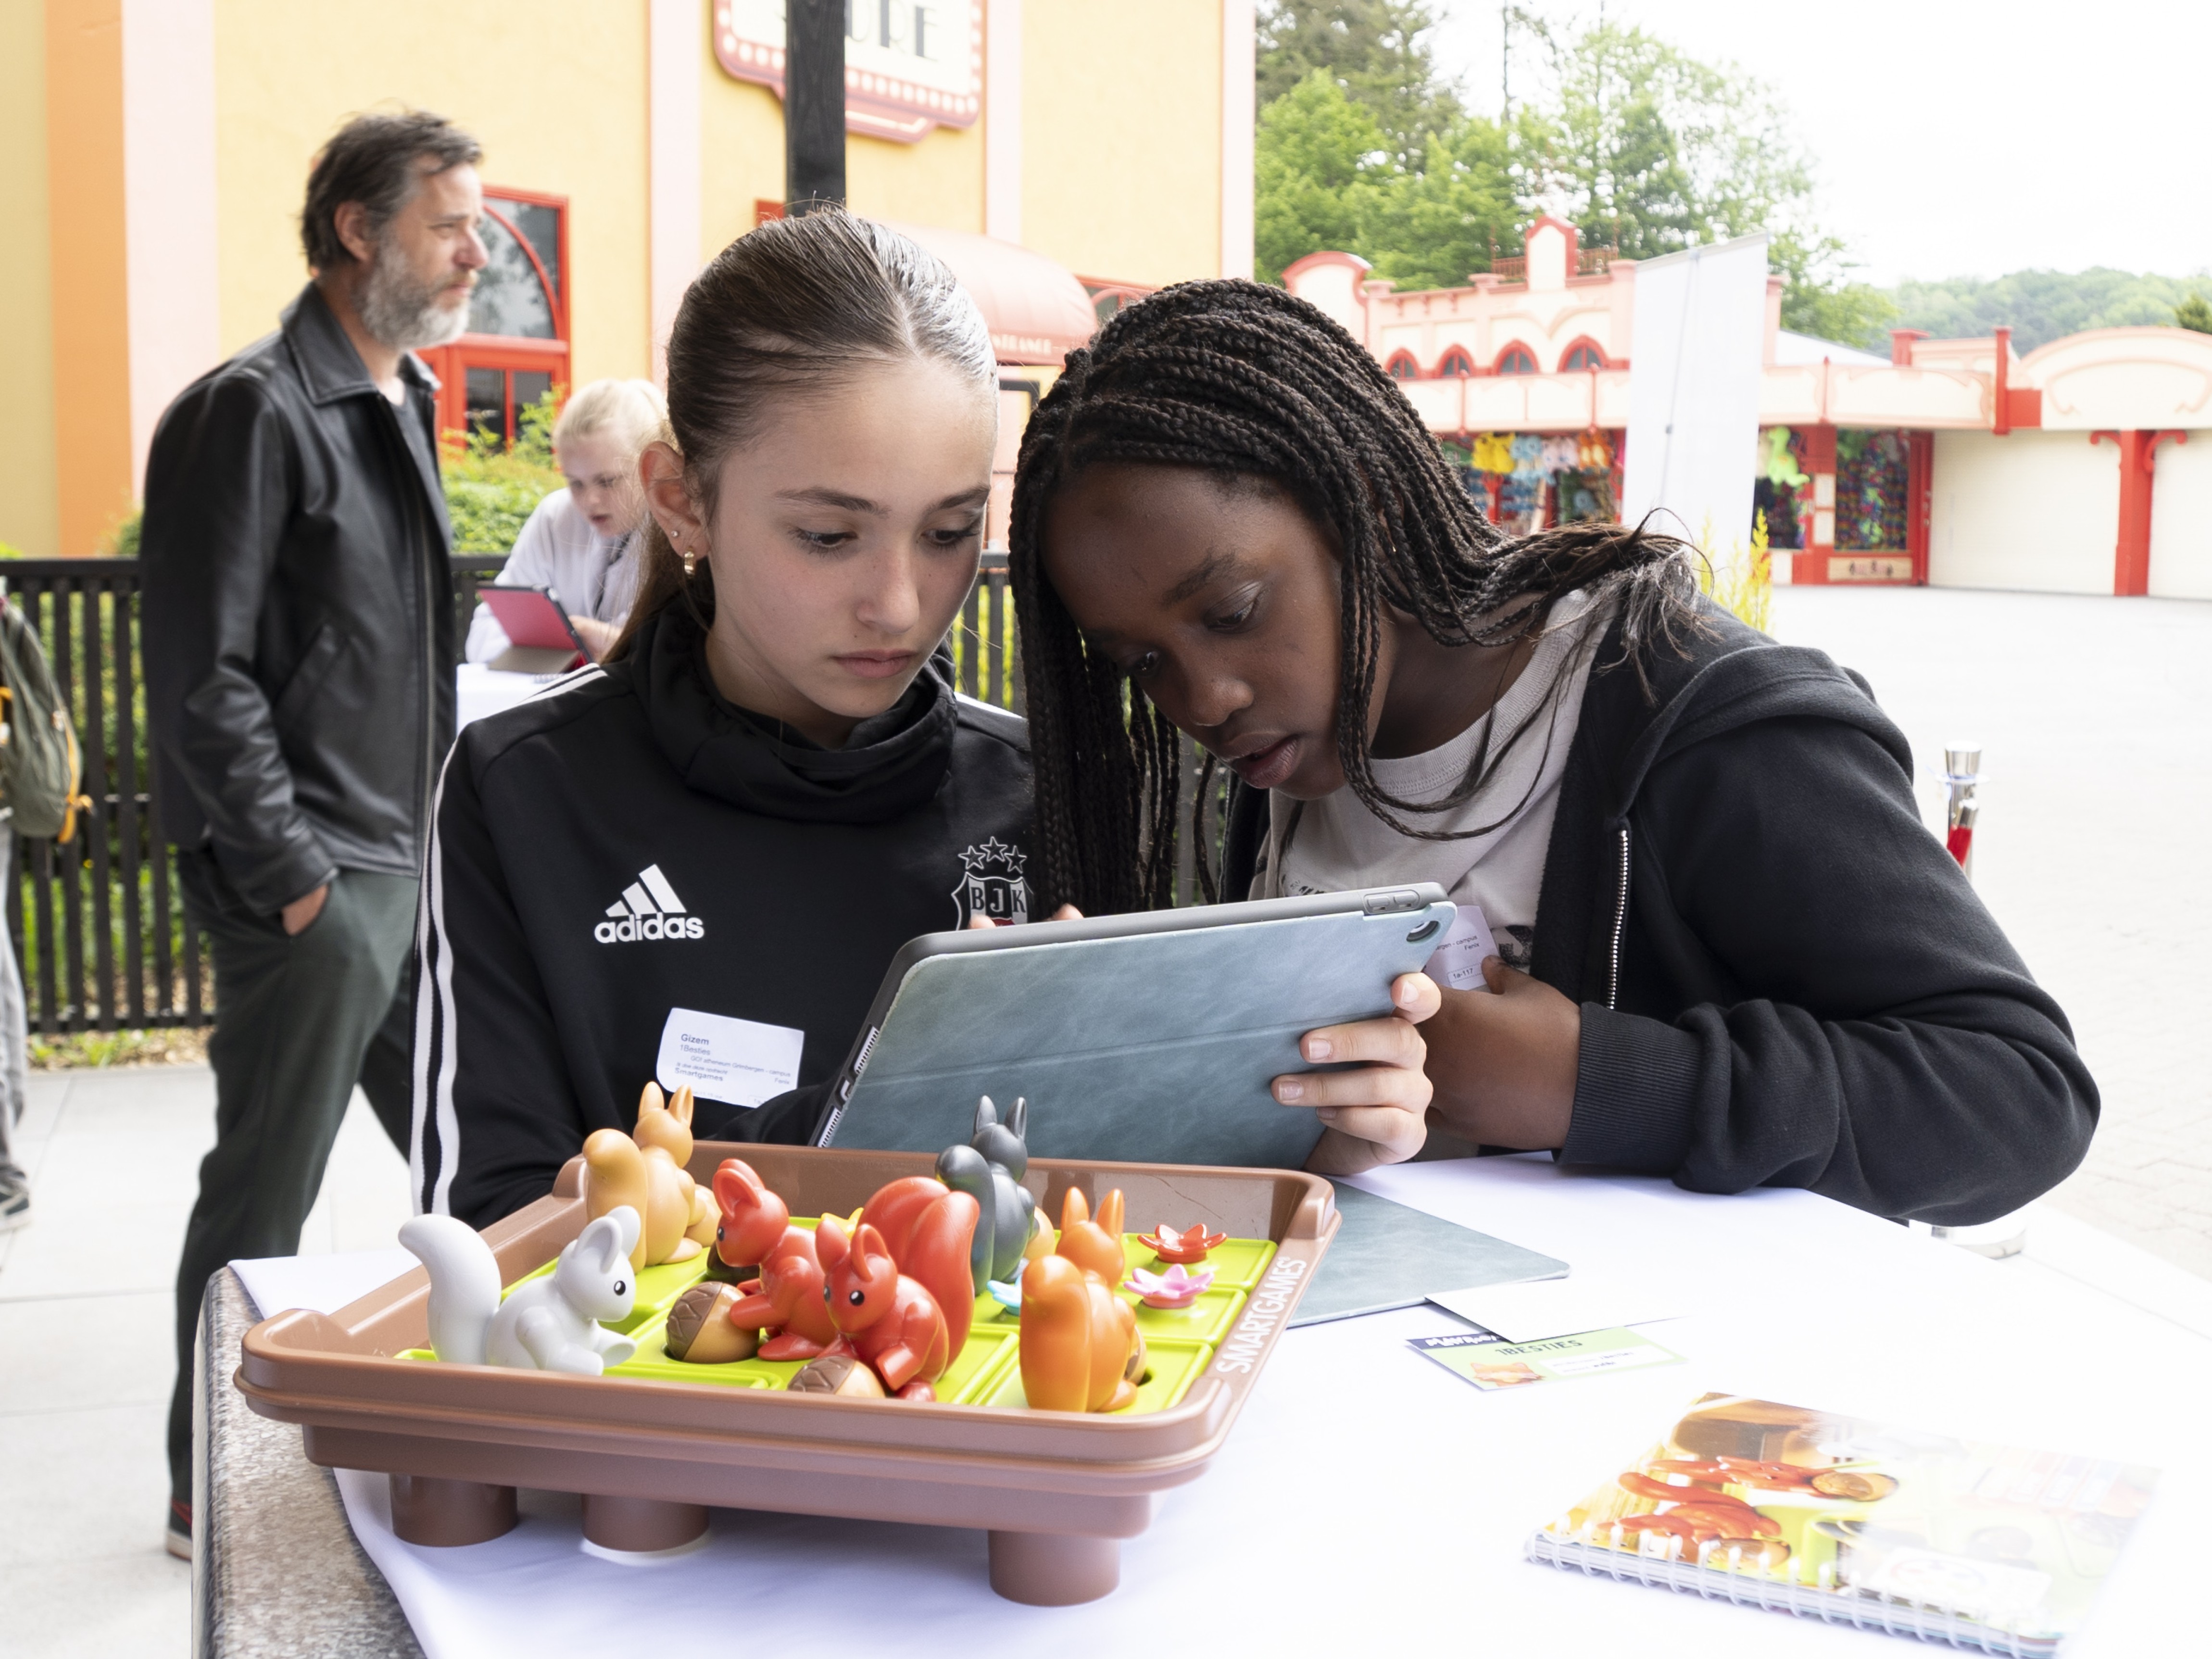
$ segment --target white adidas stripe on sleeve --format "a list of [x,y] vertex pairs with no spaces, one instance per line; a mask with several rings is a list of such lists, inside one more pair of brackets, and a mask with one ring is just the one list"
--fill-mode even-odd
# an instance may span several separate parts
[[[454,751],[451,750],[441,767],[431,808],[428,845],[418,903],[416,945],[418,977],[416,1014],[409,1158],[410,1206],[416,1214],[423,1212],[425,1188],[424,1125],[430,1109],[430,1071],[434,1053],[450,1044],[450,1027],[439,1018],[438,990],[432,968],[442,970],[446,952],[441,907],[432,904],[438,881],[441,852],[438,826],[447,771]],[[441,1118],[441,1170],[449,1165],[451,1154]],[[450,1020],[450,980],[448,975],[443,1014]]]

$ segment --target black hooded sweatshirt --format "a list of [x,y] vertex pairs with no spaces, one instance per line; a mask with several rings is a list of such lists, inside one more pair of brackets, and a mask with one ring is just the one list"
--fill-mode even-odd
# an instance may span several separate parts
[[[1582,1005],[1578,1079],[1564,1161],[1670,1176],[1689,1190],[1730,1194],[1759,1185],[1804,1187],[1880,1215],[1964,1225],[2006,1213],[2050,1188],[2080,1164],[2096,1124],[2100,1100],[2058,1006],[2037,985],[1943,846],[1923,828],[1912,793],[1910,746],[1863,684],[1816,650],[1779,645],[1706,605],[1707,635],[1646,655],[1650,695],[1624,658],[1617,621],[1598,653],[1566,765],[1535,916],[1532,973]],[[1267,830],[1267,795],[1234,787],[1224,862],[1224,897],[1246,896]]]
[[439,787],[420,924],[412,1182],[418,1205],[483,1226],[550,1191],[559,1169],[593,1129],[631,1127],[672,1008],[803,1031],[797,1091],[756,1109],[700,1100],[695,1128],[702,1139],[802,1139],[895,951],[915,935],[963,927],[974,910],[1023,920],[1031,785],[1025,726],[1018,717],[957,696],[933,660],[894,709],[864,724],[835,752],[725,702],[707,677],[700,629],[679,608],[647,622],[622,662],[573,674],[532,702],[465,727],[448,757]]

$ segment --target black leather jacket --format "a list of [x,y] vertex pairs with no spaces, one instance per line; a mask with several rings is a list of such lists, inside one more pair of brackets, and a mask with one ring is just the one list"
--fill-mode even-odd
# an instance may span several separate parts
[[[411,875],[418,870],[435,770],[453,735],[453,619],[448,567],[452,534],[435,468],[434,379],[411,355],[402,361],[408,402],[398,408],[379,392],[319,290],[311,283],[283,314],[281,327],[186,388],[163,415],[148,456],[142,549],[143,650],[164,834],[183,848],[209,848],[248,905],[271,913],[347,868]],[[419,422],[423,453],[410,446],[400,422]]]

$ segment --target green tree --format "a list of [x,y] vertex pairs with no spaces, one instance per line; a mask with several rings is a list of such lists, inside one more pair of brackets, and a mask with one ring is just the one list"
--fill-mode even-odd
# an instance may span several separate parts
[[2191,292],[2174,307],[2174,325],[2196,331],[2212,333],[2212,303],[2202,292]]
[[1261,281],[1279,282],[1284,267],[1307,254],[1328,247],[1364,254],[1364,228],[1371,197],[1395,170],[1372,114],[1352,100],[1325,69],[1316,69],[1260,111],[1255,137],[1255,273]]
[[1471,273],[1489,270],[1494,246],[1517,246],[1523,217],[1513,187],[1508,135],[1495,124],[1478,117],[1462,117],[1455,125],[1433,135],[1424,171],[1398,170],[1379,181],[1364,201],[1359,251],[1374,264],[1376,276],[1394,279],[1408,289],[1463,285]]
[[1785,277],[1781,319],[1783,327],[1823,339],[1870,350],[1887,349],[1888,330],[1897,323],[1899,310],[1893,298],[1871,284],[1849,276],[1856,268],[1839,238],[1786,229],[1773,235],[1769,245],[1769,269]]
[[1318,70],[1372,115],[1394,162],[1417,171],[1425,167],[1429,137],[1455,129],[1464,112],[1455,89],[1439,77],[1426,36],[1437,21],[1431,0],[1271,0],[1260,9],[1256,94],[1262,107],[1288,94]]
[[2070,333],[2106,326],[2174,326],[2180,307],[2203,286],[2203,278],[2183,279],[2094,267],[2076,274],[2034,270],[2011,273],[1993,279],[1955,278],[1941,281],[1905,281],[1892,291],[1903,325],[1921,329],[1937,337],[1977,337],[2002,325],[2012,326],[2014,349],[2023,353]]
[[1415,289],[1462,284],[1472,271],[1487,268],[1493,242],[1513,240],[1520,216],[1508,176],[1506,139],[1492,122],[1463,115],[1430,137],[1424,169],[1398,166],[1374,117],[1324,70],[1317,69],[1261,112],[1255,144],[1255,273],[1261,280],[1278,282],[1288,264],[1321,248],[1337,248],[1370,259],[1377,274]]

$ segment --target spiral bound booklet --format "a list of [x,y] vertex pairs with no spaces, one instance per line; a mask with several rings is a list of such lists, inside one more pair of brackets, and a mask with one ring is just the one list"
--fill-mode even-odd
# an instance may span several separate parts
[[2144,1466],[1972,1442],[1744,1396],[1706,1394],[1621,1474],[1530,1536],[1529,1558],[1563,1568],[2017,1658],[2052,1654],[2078,1626],[2152,1492],[2159,1471]]

